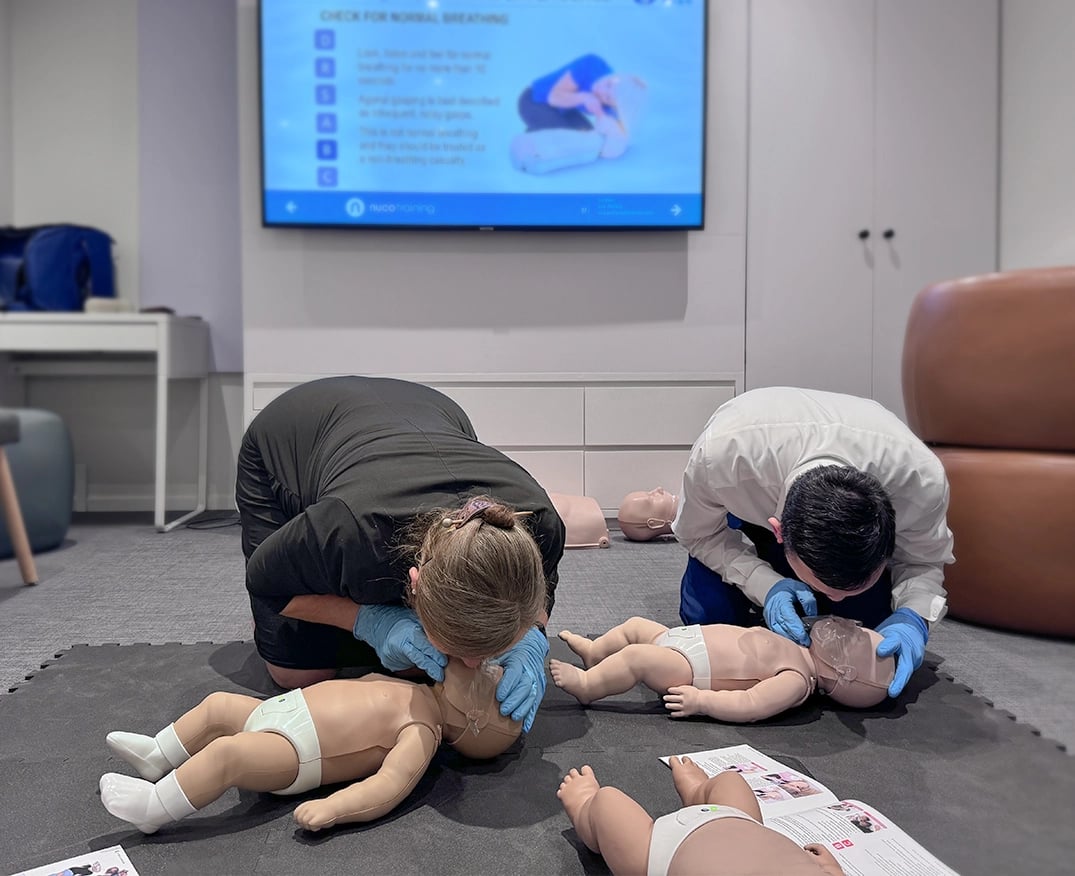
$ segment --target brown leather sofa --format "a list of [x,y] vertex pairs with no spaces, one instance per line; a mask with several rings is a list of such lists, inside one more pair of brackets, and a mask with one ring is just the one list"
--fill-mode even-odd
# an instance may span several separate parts
[[920,291],[913,304],[907,326],[902,365],[902,385],[909,426],[935,450],[947,471],[951,494],[948,522],[954,536],[955,564],[945,567],[951,616],[1011,630],[1075,637],[1075,266],[1003,272],[936,284]]

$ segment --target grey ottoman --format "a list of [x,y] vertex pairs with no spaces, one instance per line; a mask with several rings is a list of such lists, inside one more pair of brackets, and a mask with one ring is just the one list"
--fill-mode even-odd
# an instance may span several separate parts
[[[68,431],[62,419],[54,413],[42,410],[19,408],[0,408],[0,424],[14,422],[16,442],[3,444],[13,478],[30,547],[34,553],[60,546],[70,526],[73,507],[74,467],[73,451]],[[0,527],[0,557],[5,558],[17,553],[17,539],[11,539],[11,527]],[[11,434],[0,426],[0,438]]]

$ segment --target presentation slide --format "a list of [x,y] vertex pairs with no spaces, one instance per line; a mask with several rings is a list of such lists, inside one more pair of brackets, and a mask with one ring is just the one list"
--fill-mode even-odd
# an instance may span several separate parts
[[327,6],[308,0],[260,0],[263,219],[266,225],[347,225],[518,228],[701,227],[704,191],[706,0],[345,0]]

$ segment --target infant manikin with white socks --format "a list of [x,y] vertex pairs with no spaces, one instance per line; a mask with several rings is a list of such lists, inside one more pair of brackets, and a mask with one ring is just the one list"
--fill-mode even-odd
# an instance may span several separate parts
[[506,751],[521,733],[521,724],[501,715],[494,695],[501,668],[489,662],[473,669],[450,657],[442,684],[427,685],[377,674],[348,679],[333,679],[263,700],[242,694],[217,691],[154,736],[123,732],[108,733],[108,748],[136,769],[141,778],[109,772],[100,778],[101,801],[111,813],[148,833],[206,807],[231,787],[280,794],[300,794],[322,785],[358,780],[325,798],[305,800],[294,810],[295,821],[312,832],[340,823],[371,821],[394,809],[420,781],[442,740],[468,758],[493,758]]

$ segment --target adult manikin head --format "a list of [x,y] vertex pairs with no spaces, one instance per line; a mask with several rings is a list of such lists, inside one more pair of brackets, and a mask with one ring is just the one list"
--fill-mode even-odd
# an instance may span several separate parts
[[647,541],[662,535],[672,534],[671,524],[675,516],[679,496],[666,491],[661,486],[648,491],[636,491],[627,494],[621,503],[617,517],[620,528],[626,538],[637,541]]
[[852,708],[869,708],[883,702],[894,673],[895,661],[893,657],[878,658],[876,650],[883,637],[876,632],[862,627],[852,620],[839,617],[822,617],[810,627],[811,651],[817,673],[819,690],[828,695],[836,702]]
[[434,692],[444,715],[443,739],[465,757],[477,759],[486,759],[498,756],[508,749],[520,735],[522,724],[500,714],[495,691],[503,671],[498,665],[487,662],[476,668],[467,667],[461,660],[451,658],[445,669],[445,681],[434,685]]

